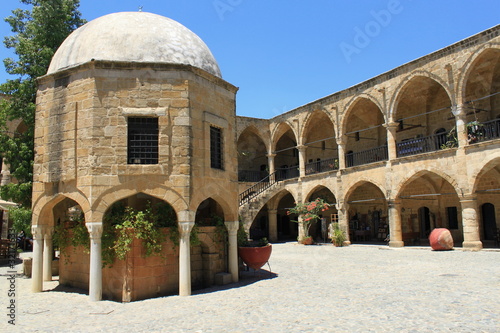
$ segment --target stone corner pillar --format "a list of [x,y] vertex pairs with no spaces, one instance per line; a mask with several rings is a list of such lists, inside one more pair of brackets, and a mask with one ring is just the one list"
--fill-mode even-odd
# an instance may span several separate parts
[[53,241],[52,237],[54,232],[54,227],[48,227],[48,226],[44,228],[44,238],[43,261],[43,281],[52,281],[52,271],[53,249]]
[[390,237],[389,246],[397,248],[400,247],[404,247],[404,243],[402,239],[401,211],[401,203],[393,200],[389,200],[388,203],[388,207],[389,229]]
[[347,246],[352,244],[351,241],[350,237],[349,226],[347,210],[342,202],[338,202],[336,205],[338,217],[338,222],[340,229],[344,231],[346,239],[343,244]]
[[480,235],[478,219],[477,208],[477,201],[475,196],[466,196],[460,199],[460,203],[462,208],[462,216],[463,234],[464,240],[462,244],[464,250],[478,251],[482,249],[483,245],[480,239]]
[[187,296],[191,295],[191,269],[190,246],[190,237],[191,231],[195,224],[195,212],[186,210],[179,212],[178,217],[178,227],[180,235],[179,244],[179,296]]
[[268,211],[269,231],[269,240],[272,242],[276,242],[278,239],[278,227],[277,214],[277,210],[275,209],[271,209],[269,210]]
[[232,282],[239,282],[238,259],[238,253],[237,234],[239,227],[239,221],[232,221],[230,222],[225,222],[225,225],[228,231],[229,251],[229,259],[228,257],[229,264],[228,268],[229,272],[232,276]]
[[89,232],[90,240],[90,261],[89,284],[89,296],[91,301],[98,301],[102,300],[102,253],[101,240],[103,228],[103,224],[100,222],[90,222],[85,224]]
[[33,250],[32,273],[32,293],[41,292],[43,289],[43,253],[43,249],[44,225],[32,225],[31,229],[33,237]]

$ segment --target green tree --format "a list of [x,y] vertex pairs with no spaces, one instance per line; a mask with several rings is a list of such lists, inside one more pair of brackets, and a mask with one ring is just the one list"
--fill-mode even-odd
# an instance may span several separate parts
[[[7,48],[13,49],[17,59],[7,58],[4,63],[7,73],[18,77],[0,85],[0,92],[8,96],[0,102],[0,151],[5,163],[10,165],[11,176],[16,178],[17,182],[1,187],[0,195],[3,199],[17,202],[26,207],[30,207],[31,203],[34,151],[34,140],[35,108],[37,85],[36,79],[46,73],[52,57],[59,46],[72,31],[85,23],[79,11],[79,0],[19,0],[22,4],[31,6],[31,10],[25,9],[16,9],[12,11],[13,15],[4,19],[9,24],[14,35],[5,37],[4,43]],[[7,122],[22,119],[21,125],[12,132],[7,128]]]

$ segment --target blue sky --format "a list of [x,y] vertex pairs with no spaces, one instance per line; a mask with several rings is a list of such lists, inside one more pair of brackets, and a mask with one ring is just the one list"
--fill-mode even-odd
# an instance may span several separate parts
[[[106,14],[122,11],[137,11],[141,5],[145,11],[167,16],[183,24],[202,38],[211,50],[218,62],[225,80],[240,88],[237,97],[237,114],[243,116],[270,118],[366,80],[408,62],[492,27],[500,23],[499,0],[471,1],[444,0],[440,1],[406,0],[359,1],[321,0],[311,1],[297,0],[81,0],[80,10],[83,17],[89,21]],[[17,0],[4,0],[0,9],[0,15],[3,19],[11,14],[11,10],[22,6]],[[0,23],[0,36],[11,35],[10,28],[2,19]],[[0,60],[13,55],[1,44]],[[4,82],[8,77],[2,64],[0,70],[0,82]]]

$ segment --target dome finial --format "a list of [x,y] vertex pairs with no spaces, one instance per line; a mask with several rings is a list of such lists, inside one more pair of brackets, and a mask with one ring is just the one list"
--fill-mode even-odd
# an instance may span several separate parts
[[139,6],[139,12],[142,12],[143,6]]

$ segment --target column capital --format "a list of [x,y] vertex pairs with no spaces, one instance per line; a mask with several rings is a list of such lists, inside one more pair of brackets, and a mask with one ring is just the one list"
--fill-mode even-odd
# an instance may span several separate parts
[[401,206],[402,202],[399,198],[395,199],[389,199],[388,198],[387,203],[389,207],[398,208]]
[[346,135],[342,135],[338,137],[337,136],[336,141],[337,145],[345,145],[347,141],[347,137]]
[[45,227],[44,225],[32,225],[31,230],[33,237],[34,240],[43,239],[44,235],[44,231]]
[[178,221],[180,225],[180,223],[189,222],[193,222],[194,224],[196,213],[196,212],[189,210],[183,210],[178,213]]
[[296,148],[300,151],[298,152],[302,152],[306,150],[307,148],[307,146],[305,145],[298,145]]
[[191,231],[195,224],[195,222],[179,222],[178,224],[178,228],[181,235],[181,237],[185,235],[189,235]]
[[268,158],[272,158],[276,157],[277,154],[275,153],[270,153],[266,155]]
[[462,105],[453,105],[451,108],[451,110],[454,116],[457,117],[461,117],[465,116],[464,106]]
[[45,240],[46,239],[51,239],[55,229],[54,226],[45,226],[45,228],[43,228],[43,232]]
[[226,221],[224,223],[230,235],[232,233],[237,233],[237,232],[239,228],[239,221]]
[[90,239],[100,239],[102,235],[103,227],[103,223],[101,222],[89,222],[84,224],[86,226],[89,233]]
[[388,122],[383,124],[383,126],[389,130],[395,130],[399,127],[400,123],[396,121],[391,121],[393,120],[389,121]]

